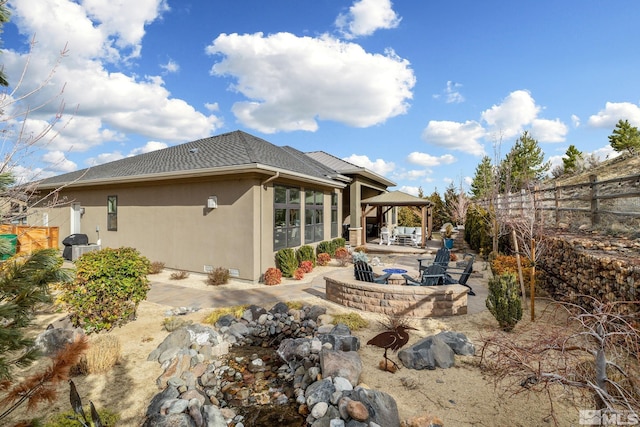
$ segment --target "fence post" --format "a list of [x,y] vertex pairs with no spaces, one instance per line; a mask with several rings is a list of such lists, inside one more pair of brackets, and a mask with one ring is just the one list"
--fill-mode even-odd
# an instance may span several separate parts
[[592,227],[599,225],[600,221],[599,208],[599,199],[597,198],[598,194],[597,189],[597,175],[591,174],[589,177],[590,185],[591,193],[590,191],[591,205],[591,223]]
[[558,226],[560,221],[559,216],[559,206],[560,190],[559,190],[557,182],[554,182],[554,188],[555,208],[555,212],[554,210],[555,216],[555,221],[556,229]]

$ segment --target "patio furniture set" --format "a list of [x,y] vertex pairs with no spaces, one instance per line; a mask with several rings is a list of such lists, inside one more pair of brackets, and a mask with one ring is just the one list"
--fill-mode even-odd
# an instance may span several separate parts
[[399,226],[390,231],[387,227],[382,227],[380,235],[379,245],[385,244],[388,246],[392,244],[418,246],[421,244],[422,240],[421,227],[405,227]]
[[419,258],[417,274],[410,275],[408,270],[399,268],[386,268],[382,269],[382,273],[376,273],[372,267],[367,262],[359,261],[354,264],[354,275],[356,280],[380,284],[392,284],[412,286],[438,286],[458,284],[468,288],[468,295],[474,296],[475,294],[472,288],[467,282],[473,270],[473,264],[475,260],[475,255],[471,254],[464,254],[462,261],[456,263],[455,266],[450,266],[450,250],[444,247],[439,249],[433,259],[427,258]]

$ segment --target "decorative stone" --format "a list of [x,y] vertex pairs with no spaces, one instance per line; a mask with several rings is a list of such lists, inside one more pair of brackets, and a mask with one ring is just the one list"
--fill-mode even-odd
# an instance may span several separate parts
[[350,417],[358,421],[366,421],[369,417],[369,413],[366,407],[359,401],[352,400],[347,403],[346,410]]
[[412,369],[434,369],[437,367],[448,368],[454,365],[454,351],[445,342],[436,336],[428,336],[410,347],[402,349],[398,353],[398,357],[402,362],[405,367]]
[[362,371],[362,362],[357,352],[353,351],[346,352],[326,349],[323,349],[320,354],[320,363],[323,376],[328,377],[342,377],[348,380],[353,385],[358,384],[359,378]]
[[324,416],[326,413],[328,409],[328,403],[323,401],[316,403],[313,407],[311,411],[311,415],[315,418],[318,419]]
[[436,336],[446,343],[453,350],[455,354],[460,355],[475,355],[475,347],[473,343],[462,333],[451,331],[444,331],[437,334]]

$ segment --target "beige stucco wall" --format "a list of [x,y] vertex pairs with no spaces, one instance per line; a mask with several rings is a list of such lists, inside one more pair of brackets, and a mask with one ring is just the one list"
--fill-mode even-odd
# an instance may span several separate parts
[[[229,268],[239,279],[257,282],[266,269],[275,265],[275,253],[273,249],[273,182],[268,183],[266,190],[261,184],[265,176],[252,175],[229,178],[206,178],[138,184],[99,186],[82,189],[65,189],[60,193],[65,204],[55,208],[39,209],[30,216],[30,224],[42,225],[43,212],[48,214],[48,225],[60,227],[60,249],[64,248],[61,241],[71,233],[71,203],[78,203],[85,209],[80,221],[80,233],[87,234],[91,244],[100,240],[103,247],[133,246],[152,261],[163,261],[167,268],[204,272],[205,266]],[[118,195],[118,231],[107,231],[107,196]],[[331,240],[331,194],[336,189],[313,187],[325,192],[325,240]],[[218,209],[206,209],[207,197],[217,195]],[[341,212],[341,197],[338,197],[338,212]]]

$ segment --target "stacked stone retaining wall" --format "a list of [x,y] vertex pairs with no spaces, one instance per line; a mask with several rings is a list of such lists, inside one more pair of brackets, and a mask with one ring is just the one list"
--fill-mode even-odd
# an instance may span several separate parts
[[597,238],[569,235],[561,235],[549,239],[547,248],[542,253],[538,264],[540,273],[537,283],[555,299],[579,304],[584,307],[592,307],[594,302],[590,297],[602,302],[637,301],[640,297],[640,243],[638,239],[633,240],[608,238],[601,236]]
[[419,318],[459,315],[467,313],[467,288],[461,285],[428,286],[385,285],[358,281],[354,279],[352,269],[329,276],[325,276],[326,296],[328,300],[348,307],[370,312]]

